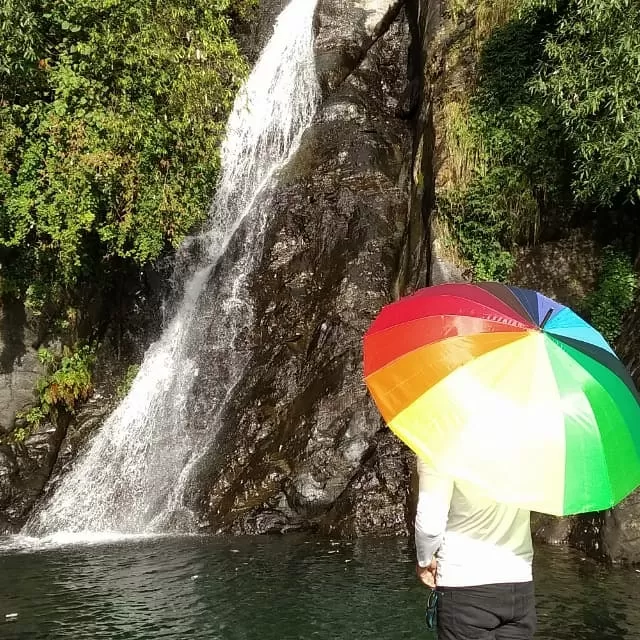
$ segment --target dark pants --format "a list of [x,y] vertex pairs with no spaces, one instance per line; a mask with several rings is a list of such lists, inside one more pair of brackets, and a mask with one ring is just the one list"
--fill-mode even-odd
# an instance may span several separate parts
[[517,583],[495,584],[455,588],[438,587],[439,595],[437,607],[438,640],[532,640],[536,625],[535,600],[533,582]]

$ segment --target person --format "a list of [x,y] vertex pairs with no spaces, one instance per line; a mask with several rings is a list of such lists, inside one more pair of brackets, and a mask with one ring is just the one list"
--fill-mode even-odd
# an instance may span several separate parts
[[533,553],[529,511],[491,500],[475,487],[439,472],[425,461],[418,459],[419,489],[415,527],[415,539],[418,578],[437,593],[436,615],[438,640],[531,640],[536,626],[535,602],[532,569]]

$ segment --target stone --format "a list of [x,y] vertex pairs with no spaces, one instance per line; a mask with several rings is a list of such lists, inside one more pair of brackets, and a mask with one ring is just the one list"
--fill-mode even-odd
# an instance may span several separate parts
[[0,445],[0,509],[4,510],[14,498],[15,488],[15,482],[18,469],[16,460],[13,450],[7,445]]
[[255,64],[261,52],[272,34],[275,22],[279,15],[289,3],[289,0],[262,0],[251,12],[246,19],[235,25],[235,36],[239,43],[240,47],[250,64]]
[[583,230],[578,229],[569,233],[567,237],[553,241],[544,242],[534,246],[519,248],[516,253],[516,261],[509,278],[509,282],[515,285],[536,290],[578,311],[580,310],[586,296],[595,289],[600,263],[600,250],[596,242]]
[[69,416],[61,416],[56,425],[45,423],[21,443],[9,446],[5,445],[0,448],[0,503],[5,502],[2,518],[0,518],[0,533],[16,533],[23,525],[40,498],[56,461],[59,448],[66,432]]
[[395,535],[411,531],[415,508],[415,496],[411,496],[412,484],[410,480],[415,464],[415,457],[388,429],[383,429],[376,435],[371,452],[350,481],[348,486],[335,502],[321,524],[321,531],[327,535],[348,538],[374,534],[381,535]]
[[533,539],[547,544],[556,545],[560,545],[569,544],[576,521],[576,517],[561,518],[545,514],[531,513],[531,526]]
[[614,508],[606,512],[603,517],[602,528],[602,543],[604,555],[609,562],[624,564],[640,564],[640,491],[636,491]]

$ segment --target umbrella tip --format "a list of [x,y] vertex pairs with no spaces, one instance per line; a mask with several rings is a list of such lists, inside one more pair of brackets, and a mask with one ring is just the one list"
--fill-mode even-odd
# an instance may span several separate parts
[[547,312],[541,324],[540,325],[540,329],[543,329],[545,325],[555,310],[556,309],[550,308]]

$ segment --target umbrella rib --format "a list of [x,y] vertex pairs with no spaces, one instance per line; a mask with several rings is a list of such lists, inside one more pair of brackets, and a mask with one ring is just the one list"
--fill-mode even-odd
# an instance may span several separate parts
[[[530,313],[515,293],[509,286],[496,283],[489,282],[487,283],[477,283],[476,285],[485,291],[494,298],[511,307],[526,321],[526,320],[530,321],[533,326],[537,326],[537,321]],[[495,292],[495,287],[500,287],[506,295],[510,295],[521,310],[517,310],[514,306],[514,302],[503,299]]]
[[428,317],[441,317],[454,316],[470,318],[482,319],[505,324],[506,325],[516,327],[524,331],[533,329],[536,325],[528,325],[514,318],[510,318],[504,314],[500,314],[481,304],[485,310],[492,312],[492,316],[488,317],[482,316],[475,313],[436,314],[419,316],[410,320],[402,319],[395,322],[383,328],[372,331],[373,325],[365,335],[365,337],[374,335],[402,325],[413,320],[417,320]]

